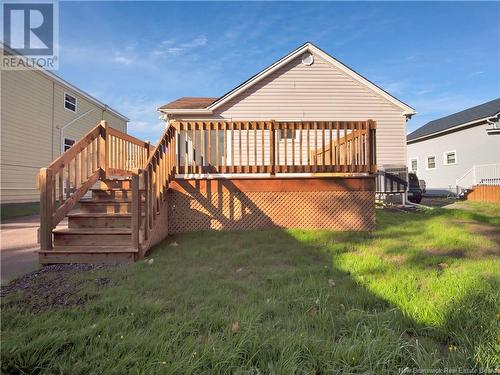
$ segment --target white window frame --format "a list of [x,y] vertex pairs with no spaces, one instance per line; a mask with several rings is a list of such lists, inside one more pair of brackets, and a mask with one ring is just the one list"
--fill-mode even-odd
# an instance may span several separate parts
[[[78,109],[78,98],[74,95],[68,92],[64,92],[64,100],[63,105],[65,109],[73,113],[77,113]],[[66,101],[67,103],[66,96],[69,96],[75,99],[75,104],[74,102],[75,109],[74,111],[66,107]],[[72,104],[74,103],[72,103],[68,101],[68,103]]]
[[[63,149],[64,151],[62,152],[65,152],[70,148],[76,143],[74,139],[69,138],[65,137],[64,140]],[[73,142],[67,150],[66,148],[66,140]]]
[[[436,169],[437,165],[437,160],[436,155],[430,155],[426,157],[426,170],[432,170]],[[434,158],[434,167],[429,167],[429,158]]]
[[[456,150],[451,150],[443,153],[443,164],[446,165],[454,165],[458,164],[457,155],[457,154]],[[447,155],[452,154],[452,152],[455,156],[455,162],[453,163],[448,163]]]
[[[417,157],[413,157],[415,158],[410,158],[409,161],[410,161],[409,166],[409,171],[412,172],[417,172],[418,170],[418,166],[419,162]],[[416,161],[417,165],[417,168],[414,170],[413,171],[412,164],[413,161]]]

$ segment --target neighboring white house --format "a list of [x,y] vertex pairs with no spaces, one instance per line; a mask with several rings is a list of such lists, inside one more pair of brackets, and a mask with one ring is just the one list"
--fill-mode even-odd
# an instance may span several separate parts
[[474,185],[481,184],[500,184],[500,98],[430,122],[416,130],[407,136],[408,170],[417,173],[419,179],[425,180],[428,194],[441,194],[447,191],[455,192],[462,189],[467,189]]

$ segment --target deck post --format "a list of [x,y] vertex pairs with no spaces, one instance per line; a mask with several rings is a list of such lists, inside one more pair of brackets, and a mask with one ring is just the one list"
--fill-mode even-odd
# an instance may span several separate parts
[[372,173],[376,173],[377,171],[376,156],[376,122],[372,119],[368,120],[368,143],[367,141],[369,152],[369,172]]
[[53,205],[52,196],[53,196],[52,192],[54,188],[53,184],[52,171],[47,168],[41,168],[39,175],[40,201],[40,228],[39,232],[40,240],[40,250],[51,250],[53,247],[52,236],[53,222],[52,217]]
[[276,173],[276,165],[275,154],[276,134],[276,125],[275,120],[271,120],[270,127],[271,138],[270,141],[270,151],[271,175],[275,175]]
[[140,201],[139,178],[139,171],[137,170],[133,172],[131,180],[132,199],[131,204],[131,212],[132,248],[139,251],[138,255],[142,258],[142,254],[140,254],[140,249],[139,236],[141,215],[140,208]]
[[108,165],[108,159],[109,155],[108,154],[107,129],[108,126],[106,121],[102,120],[100,123],[102,127],[99,139],[99,153],[98,157],[99,161],[99,166],[103,172],[103,178],[105,178],[107,173]]

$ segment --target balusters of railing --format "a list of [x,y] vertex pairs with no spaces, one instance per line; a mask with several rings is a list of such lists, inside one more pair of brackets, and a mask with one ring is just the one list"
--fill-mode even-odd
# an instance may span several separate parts
[[141,213],[141,200],[139,186],[140,184],[138,171],[132,175],[131,184],[132,195],[131,208],[131,222],[132,244],[132,248],[138,250],[140,249],[140,237]]
[[[136,158],[132,153],[132,144],[141,145],[141,153],[145,143],[135,138],[108,127],[106,122],[102,121],[99,125],[94,128],[46,168],[41,169],[39,175],[39,183],[41,207],[40,224],[40,245],[43,250],[52,249],[52,230],[66,215],[94,184],[100,177],[104,177],[111,171],[121,174],[129,173],[129,161]],[[112,135],[122,145],[120,150],[123,155],[121,161],[111,166],[115,169],[110,168],[109,161],[111,156],[110,151],[109,139]]]
[[[376,167],[374,149],[375,123],[364,121],[349,121],[333,122],[323,121],[301,122],[279,122],[275,121],[257,122],[240,121],[232,122],[186,122],[177,123],[179,145],[177,162],[179,170],[187,174],[228,173],[295,173],[299,172],[320,173],[371,173]],[[179,166],[184,165],[183,169]]]

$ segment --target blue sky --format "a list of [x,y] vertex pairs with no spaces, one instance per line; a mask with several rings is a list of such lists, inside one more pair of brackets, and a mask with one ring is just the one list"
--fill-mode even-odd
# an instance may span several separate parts
[[305,42],[310,41],[417,110],[418,114],[408,124],[408,131],[412,131],[428,121],[495,98],[500,95],[500,3],[458,2],[404,2],[295,2],[291,3],[233,2],[176,3],[170,2],[60,2],[60,60],[59,75],[131,118],[129,133],[155,142],[160,134],[162,125],[154,108],[182,96],[220,96]]

